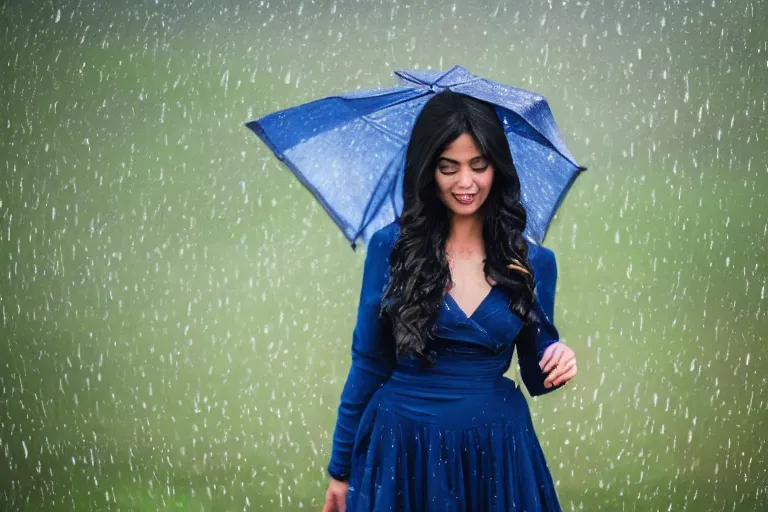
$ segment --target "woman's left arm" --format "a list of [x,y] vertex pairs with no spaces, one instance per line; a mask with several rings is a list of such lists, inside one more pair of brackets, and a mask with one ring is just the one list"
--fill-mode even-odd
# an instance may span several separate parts
[[538,325],[530,325],[521,330],[517,345],[521,376],[531,396],[536,396],[546,394],[559,388],[575,376],[577,371],[575,355],[572,349],[560,341],[560,335],[553,321],[555,290],[557,278],[557,267],[554,253],[548,248],[541,246],[531,246],[529,252],[529,260],[534,268],[536,280],[534,307],[540,320]]

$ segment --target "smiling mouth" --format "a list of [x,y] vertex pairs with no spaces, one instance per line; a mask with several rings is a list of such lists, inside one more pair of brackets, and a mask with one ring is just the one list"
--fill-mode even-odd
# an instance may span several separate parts
[[464,203],[468,203],[472,201],[476,195],[477,194],[454,194],[454,196],[459,202]]

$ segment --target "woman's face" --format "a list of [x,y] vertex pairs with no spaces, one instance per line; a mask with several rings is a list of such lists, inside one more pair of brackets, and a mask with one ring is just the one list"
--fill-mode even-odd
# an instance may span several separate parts
[[437,188],[437,194],[443,203],[456,215],[473,215],[477,213],[489,195],[494,175],[494,170],[490,163],[481,152],[471,135],[467,133],[460,136],[447,146],[438,159],[435,177]]

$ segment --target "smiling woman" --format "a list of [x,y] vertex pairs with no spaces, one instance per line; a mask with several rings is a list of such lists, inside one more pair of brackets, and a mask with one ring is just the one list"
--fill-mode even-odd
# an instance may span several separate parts
[[520,200],[520,184],[503,128],[492,105],[446,90],[429,100],[415,123],[406,157],[403,214],[394,222],[375,232],[369,245],[352,348],[352,366],[341,397],[329,471],[331,478],[324,510],[373,511],[393,510],[510,511],[560,511],[557,495],[521,389],[505,376],[516,346],[523,380],[532,396],[551,392],[577,374],[573,351],[560,342],[558,332],[551,320],[556,272],[553,252],[525,241],[526,212]]

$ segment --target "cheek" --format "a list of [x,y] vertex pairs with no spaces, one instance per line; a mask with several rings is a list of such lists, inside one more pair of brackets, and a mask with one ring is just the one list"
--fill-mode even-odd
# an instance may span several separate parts
[[451,183],[449,179],[442,175],[437,175],[435,179],[435,183],[437,195],[444,196],[450,193]]
[[482,179],[482,186],[486,191],[486,193],[490,192],[493,183],[494,175],[493,171],[490,169],[484,173],[483,172]]

